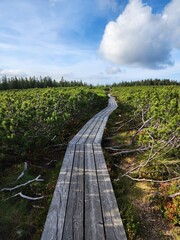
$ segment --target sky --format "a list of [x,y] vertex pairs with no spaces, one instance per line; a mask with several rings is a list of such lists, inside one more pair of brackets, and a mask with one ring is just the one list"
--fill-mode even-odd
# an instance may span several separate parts
[[174,80],[180,81],[180,0],[88,0],[0,0],[0,78],[5,75],[9,77],[14,76],[20,77],[37,76],[35,77],[51,76],[53,79],[60,80],[62,76],[67,80],[81,80],[84,82],[95,84],[110,84],[115,82],[140,80],[150,78],[168,78]]

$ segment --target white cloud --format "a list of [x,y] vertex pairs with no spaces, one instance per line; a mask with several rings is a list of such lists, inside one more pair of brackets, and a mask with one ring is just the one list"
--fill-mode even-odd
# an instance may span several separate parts
[[106,69],[106,73],[109,75],[116,74],[122,72],[120,68],[118,67],[112,66],[114,67],[107,67]]
[[10,77],[17,76],[18,77],[23,76],[27,76],[26,73],[25,74],[22,70],[18,69],[0,69],[0,76],[2,76],[7,75],[5,76]]
[[175,48],[180,47],[180,42],[178,36],[180,36],[180,7],[179,0],[174,0],[168,5],[167,5],[162,14],[153,14],[151,7],[143,4],[141,0],[130,0],[123,13],[118,17],[116,21],[112,21],[107,24],[100,46],[100,51],[104,57],[114,63],[127,65],[140,66],[151,68],[162,68],[173,64],[171,57],[171,51]]
[[116,0],[97,0],[97,4],[98,4],[100,10],[110,9],[110,10],[114,11],[118,8],[118,4],[117,4]]
[[167,29],[169,34],[171,38],[172,43],[174,48],[180,48],[180,1],[178,0],[173,0],[167,5],[165,9],[162,17],[165,23],[166,29]]

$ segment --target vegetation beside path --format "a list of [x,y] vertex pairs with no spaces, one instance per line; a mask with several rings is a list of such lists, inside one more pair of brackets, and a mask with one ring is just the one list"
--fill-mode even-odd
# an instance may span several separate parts
[[180,127],[179,123],[179,97],[180,87],[114,87],[110,93],[118,98],[118,109],[110,117],[104,137],[105,158],[107,159],[108,167],[110,173],[121,214],[127,233],[129,239],[144,240],[153,239],[157,240],[162,239],[177,239],[180,234],[180,220],[179,216],[180,208],[179,183],[180,183],[179,136]]
[[97,88],[79,87],[69,88],[55,88],[2,91],[0,97],[0,165],[1,169],[0,186],[0,195],[1,199],[0,204],[0,236],[1,240],[17,240],[24,239],[39,240],[49,207],[59,171],[61,166],[67,144],[70,140],[93,115],[107,106],[108,98],[103,88]]

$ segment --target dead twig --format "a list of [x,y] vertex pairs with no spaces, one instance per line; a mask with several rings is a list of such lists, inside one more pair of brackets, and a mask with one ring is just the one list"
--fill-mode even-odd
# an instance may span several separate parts
[[173,194],[167,196],[170,198],[173,198],[179,196],[180,196],[180,192],[176,193]]
[[16,180],[17,181],[22,178],[27,170],[28,166],[27,162],[24,162],[24,169],[21,173]]
[[48,166],[55,162],[57,162],[57,160],[52,160],[47,163],[45,164]]
[[45,149],[54,148],[60,147],[64,147],[68,145],[64,143],[61,144],[58,144],[52,145],[45,147]]
[[141,148],[129,150],[123,150],[119,152],[113,153],[110,155],[114,156],[126,154],[132,153],[145,151],[149,149],[148,147],[143,147],[145,148]]
[[145,127],[148,122],[151,122],[149,121],[153,118],[152,117],[150,118],[149,119],[145,121],[143,119],[143,124],[141,126],[136,132],[133,136],[131,140],[131,146],[134,142],[134,140],[138,133]]
[[46,208],[41,206],[35,205],[33,205],[31,206],[37,209],[44,209]]
[[116,133],[123,127],[134,120],[134,119],[131,118],[131,119],[124,123],[119,126],[113,133]]
[[118,125],[123,123],[123,121],[118,121],[120,122],[116,122],[115,125]]
[[[177,177],[165,180],[156,180],[152,179],[140,178],[135,178],[127,174],[125,175],[124,176],[129,178],[134,181],[143,182],[143,181],[146,182],[152,182],[159,183],[163,183],[179,180],[180,178],[180,177]],[[124,175],[120,176],[123,177],[123,176]]]
[[40,181],[44,181],[44,179],[40,179],[41,175],[39,175],[34,179],[30,180],[22,184],[18,185],[14,186],[16,187],[8,188],[4,188],[0,190],[1,192],[4,191],[12,191],[27,185],[32,183],[33,182],[38,181],[36,182]]
[[174,136],[168,141],[153,154],[151,156],[152,150],[151,148],[151,152],[150,155],[151,155],[146,161],[142,163],[138,166],[137,166],[134,168],[130,170],[124,174],[123,173],[122,177],[126,175],[135,171],[136,170],[138,170],[138,172],[140,171],[142,167],[144,167],[156,157],[169,143],[173,141],[172,140],[176,137]]
[[34,201],[39,200],[44,198],[44,196],[38,197],[30,197],[26,195],[25,195],[21,192],[18,193],[8,198],[4,199],[4,201],[6,201],[12,198],[19,196],[25,199]]

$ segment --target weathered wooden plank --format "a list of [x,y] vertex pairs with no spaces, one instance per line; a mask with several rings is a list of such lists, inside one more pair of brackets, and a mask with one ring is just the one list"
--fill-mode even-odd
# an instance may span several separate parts
[[94,156],[92,144],[86,144],[85,147],[85,239],[88,240],[104,240],[105,238],[104,226],[103,221],[101,207],[99,192],[99,190],[97,180],[96,172],[94,160]]
[[100,127],[97,132],[96,135],[95,139],[94,140],[94,144],[100,144],[101,142],[104,130],[105,127],[110,114],[117,108],[117,104],[114,98],[112,96],[109,100],[108,109],[109,107],[109,112],[104,117]]
[[97,114],[90,120],[83,127],[70,142],[67,149],[56,187],[50,208],[48,214],[41,240],[72,240],[86,240],[90,239],[99,240],[103,239],[110,240],[123,240],[127,239],[125,233],[120,216],[110,179],[100,144],[105,126],[109,116],[111,113],[117,106],[114,98],[110,97],[108,105],[106,108]]
[[63,228],[67,202],[69,190],[69,185],[70,181],[73,162],[74,157],[75,145],[68,145],[61,170],[59,175],[54,193],[51,204],[49,210],[44,228],[42,235],[41,240],[54,240],[61,239],[62,237]]
[[84,133],[81,137],[77,143],[78,144],[85,144],[85,143],[87,139],[91,133],[93,129],[98,122],[98,118],[95,118],[94,120],[89,127]]
[[126,236],[122,222],[118,208],[114,193],[110,179],[109,175],[104,158],[104,156],[102,152],[101,146],[97,144],[96,143],[93,147],[94,149],[94,153],[96,166],[98,182],[99,186],[102,209],[104,222],[105,232],[106,236],[106,240],[127,240]]
[[84,232],[84,146],[82,145],[76,145],[76,146],[73,169],[72,174],[69,194],[67,207],[66,212],[64,227],[63,236],[62,240],[72,240],[70,239],[77,240],[83,240]]
[[97,117],[97,120],[93,128],[92,128],[90,133],[89,134],[89,135],[85,141],[85,145],[86,144],[94,143],[93,142],[97,134],[97,132],[98,132],[101,125],[103,121],[103,120],[108,113],[109,111],[109,109],[108,109],[100,115],[98,119]]
[[76,144],[82,136],[92,123],[94,120],[92,117],[81,129],[72,139],[70,142],[70,144]]
[[91,118],[81,129],[73,138],[70,142],[70,144],[76,144],[80,139],[86,132],[91,125],[92,123],[93,125],[94,120],[96,120],[101,115],[109,108],[107,107],[98,113],[94,115],[95,116]]
[[82,135],[77,142],[77,144],[85,144],[85,143],[87,139],[92,133],[93,130],[96,125],[97,124],[98,124],[100,117],[106,113],[107,109],[104,109],[104,110],[99,113],[99,114],[92,118],[93,120],[86,130]]
[[110,96],[108,104],[108,106],[113,106],[111,107],[117,108],[117,102],[116,102],[114,97]]
[[96,144],[97,142],[97,144],[101,143],[103,134],[104,133],[104,129],[108,119],[108,116],[104,117],[104,118],[99,129],[98,130],[94,139],[94,144]]

